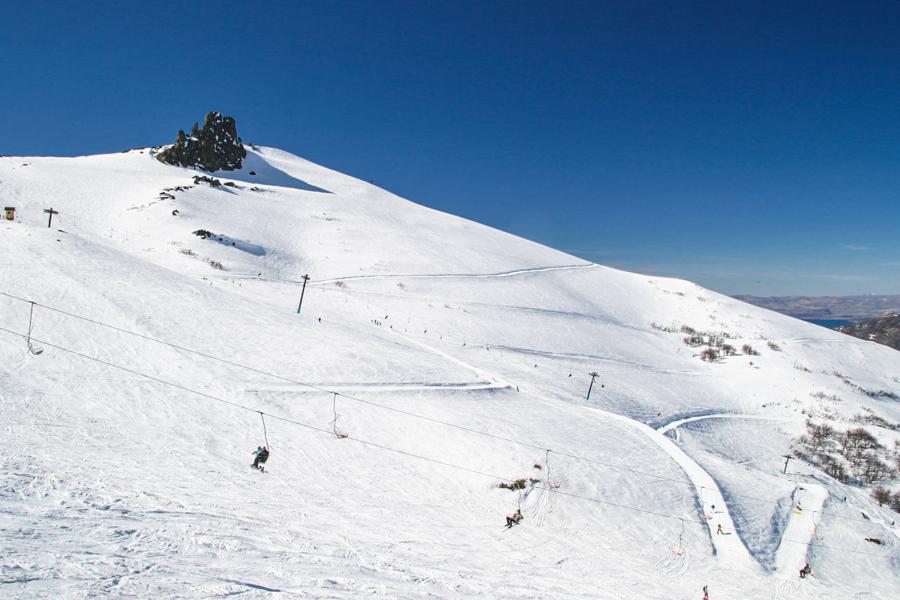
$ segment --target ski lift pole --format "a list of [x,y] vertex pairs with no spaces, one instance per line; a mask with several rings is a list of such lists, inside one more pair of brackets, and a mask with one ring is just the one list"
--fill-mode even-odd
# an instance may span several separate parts
[[305,274],[302,278],[303,284],[301,292],[301,295],[297,310],[297,314],[300,314],[302,305],[303,298],[305,293],[305,289],[309,278],[308,274]]
[[783,471],[783,474],[787,474],[786,473],[788,466],[789,461],[793,459],[793,457],[789,455],[785,455],[781,456],[786,459],[785,460]]
[[48,213],[48,228],[52,227],[51,226],[52,220],[54,214],[59,214],[59,211],[54,210],[52,207],[48,209],[43,209],[43,213]]
[[591,377],[591,381],[589,385],[589,388],[587,393],[586,400],[590,400],[590,397],[593,385],[595,380],[599,375],[596,371],[594,372],[590,372],[589,374]]

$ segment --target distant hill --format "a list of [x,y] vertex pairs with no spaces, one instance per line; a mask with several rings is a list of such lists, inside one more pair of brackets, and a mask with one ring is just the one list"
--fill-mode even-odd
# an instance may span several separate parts
[[745,295],[733,296],[742,301],[800,319],[830,319],[839,320],[843,319],[855,321],[875,318],[887,312],[900,312],[900,295],[825,296],[820,297],[804,296],[763,297]]
[[861,339],[873,341],[900,350],[900,313],[889,313],[878,317],[840,327],[836,330]]

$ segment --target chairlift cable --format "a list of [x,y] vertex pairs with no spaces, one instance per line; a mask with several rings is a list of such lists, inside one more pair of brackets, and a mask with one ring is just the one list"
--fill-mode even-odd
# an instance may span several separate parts
[[[251,407],[219,397],[172,382],[77,351],[42,340],[34,340],[40,343],[67,353],[113,368],[212,400],[245,410],[256,412],[261,415],[265,428],[264,414],[281,421],[323,433],[331,433],[326,429],[286,417],[263,412]],[[679,520],[683,523],[689,522],[706,528],[707,523],[701,520],[685,519],[681,516],[644,509],[630,505],[618,503],[542,486],[533,487],[561,495],[582,500],[664,518]],[[450,468],[494,479],[508,479],[495,474],[429,457],[360,438],[350,438],[354,441],[363,445],[376,448]],[[832,546],[782,538],[783,542],[806,544],[811,547],[819,547],[885,558],[888,554],[879,554]],[[0,327],[1,331],[26,339],[27,335]]]
[[[446,426],[470,433],[535,449],[547,451],[545,447],[526,441],[495,434],[382,404],[339,392],[209,354],[135,332],[67,311],[25,299],[15,295],[0,291],[0,295],[31,304],[43,308],[100,326],[173,348],[232,366],[319,391],[329,393],[378,408]],[[612,463],[580,456],[570,452],[555,450],[556,453],[567,458],[632,473],[637,475],[678,484],[691,486],[690,482],[680,479],[654,474]],[[851,517],[824,510],[810,511],[840,519],[863,522],[867,520]],[[765,503],[771,503],[776,501],[735,492],[734,496]],[[33,349],[29,332],[29,350],[36,355],[43,352],[42,348]],[[16,335],[22,334],[5,329],[1,329]]]

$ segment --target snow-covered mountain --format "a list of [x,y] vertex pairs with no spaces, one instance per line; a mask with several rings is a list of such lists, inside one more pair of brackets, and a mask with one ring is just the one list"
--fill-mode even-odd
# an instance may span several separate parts
[[[159,163],[150,149],[82,158],[0,158],[0,201],[15,209],[15,221],[0,221],[0,465],[0,596],[15,598],[207,598],[211,597],[410,598],[583,598],[700,599],[706,584],[710,598],[896,598],[900,589],[897,513],[870,500],[870,487],[839,483],[813,464],[785,459],[809,418],[841,431],[864,424],[890,454],[899,438],[900,353],[740,302],[685,281],[633,274],[591,264],[544,246],[406,201],[384,190],[275,149],[248,147],[242,170],[209,174]],[[272,449],[266,475],[248,468],[257,445]],[[520,506],[525,520],[510,530],[503,523]],[[297,314],[303,274],[310,278]],[[813,577],[797,577],[807,561]]]

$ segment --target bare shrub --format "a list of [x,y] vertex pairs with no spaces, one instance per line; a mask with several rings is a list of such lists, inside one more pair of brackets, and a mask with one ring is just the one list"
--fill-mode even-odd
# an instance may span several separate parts
[[839,482],[848,483],[849,477],[846,469],[839,459],[829,454],[826,454],[816,457],[824,472]]
[[705,361],[709,362],[713,362],[717,360],[719,356],[718,351],[714,348],[710,347],[703,350],[700,354],[700,358]]
[[501,482],[496,486],[499,488],[513,490],[520,490],[525,488],[527,484],[527,480],[523,478],[508,482]]
[[735,347],[729,344],[723,344],[721,347],[722,352],[727,356],[733,356],[737,353]]
[[859,413],[851,418],[851,422],[863,424],[871,425],[895,431],[900,430],[900,426],[893,424],[881,417],[871,412],[871,409],[864,409],[866,413]]
[[872,490],[871,495],[872,499],[881,507],[885,504],[889,504],[892,498],[891,492],[887,489],[883,487],[877,487]]
[[896,512],[900,512],[900,492],[893,494],[890,502],[890,506],[892,510]]
[[779,345],[774,342],[770,341],[767,344],[770,349],[774,351],[781,351],[781,349]]
[[842,399],[836,395],[828,395],[821,391],[809,394],[811,397],[816,399],[832,401],[833,402],[842,402]]
[[756,350],[749,344],[744,344],[741,349],[743,354],[751,356],[757,355],[758,354]]
[[830,452],[836,444],[836,432],[834,428],[827,424],[818,425],[811,420],[807,420],[806,425],[806,434],[801,438],[810,454],[822,454]]

